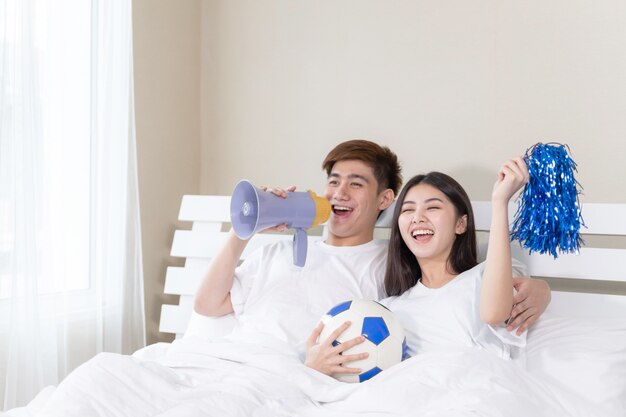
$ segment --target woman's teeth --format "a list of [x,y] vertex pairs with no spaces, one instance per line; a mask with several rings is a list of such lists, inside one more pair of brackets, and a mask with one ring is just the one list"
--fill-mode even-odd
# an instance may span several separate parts
[[412,232],[412,235],[413,237],[427,235],[434,235],[434,231],[430,230],[416,230]]

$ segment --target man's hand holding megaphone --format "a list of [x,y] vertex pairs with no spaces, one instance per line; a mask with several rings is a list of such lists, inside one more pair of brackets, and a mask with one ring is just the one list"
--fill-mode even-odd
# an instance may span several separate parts
[[[285,189],[277,187],[273,188],[269,188],[265,186],[258,187],[263,191],[271,193],[279,197],[286,199],[288,195],[287,192],[295,192],[297,186],[293,185]],[[278,225],[264,229],[260,232],[277,232],[282,233],[288,228],[286,222]]]

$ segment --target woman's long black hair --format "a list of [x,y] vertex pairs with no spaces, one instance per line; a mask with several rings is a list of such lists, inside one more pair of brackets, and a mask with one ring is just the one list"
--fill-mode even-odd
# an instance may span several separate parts
[[455,207],[459,216],[467,215],[467,227],[465,233],[457,236],[453,244],[447,264],[452,268],[452,272],[457,274],[470,269],[477,265],[477,249],[475,225],[471,202],[466,192],[458,182],[448,175],[438,172],[431,172],[427,174],[415,176],[408,181],[403,188],[397,200],[394,212],[388,252],[387,264],[385,278],[385,289],[388,296],[395,296],[401,294],[415,285],[421,276],[421,270],[415,256],[409,249],[402,238],[398,224],[398,219],[402,211],[402,204],[408,191],[413,187],[421,183],[429,184],[444,193]]

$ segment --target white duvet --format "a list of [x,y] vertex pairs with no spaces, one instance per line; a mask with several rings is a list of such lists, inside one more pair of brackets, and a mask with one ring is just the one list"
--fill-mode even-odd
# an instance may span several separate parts
[[574,393],[529,373],[513,362],[500,359],[489,353],[474,349],[427,353],[410,359],[361,384],[344,384],[306,368],[296,355],[253,344],[214,343],[195,338],[185,338],[175,342],[161,354],[151,358],[143,358],[113,354],[100,354],[77,369],[55,389],[46,390],[27,407],[8,412],[9,416],[130,416],[134,417],[149,416],[363,416],[597,416],[617,417],[623,414],[603,409],[600,404],[591,404]]

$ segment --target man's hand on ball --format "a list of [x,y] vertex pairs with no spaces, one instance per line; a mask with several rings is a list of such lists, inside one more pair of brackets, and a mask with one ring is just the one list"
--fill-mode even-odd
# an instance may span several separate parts
[[360,336],[334,346],[331,344],[350,326],[351,322],[346,322],[340,326],[325,340],[317,342],[324,326],[321,321],[311,334],[307,340],[307,352],[305,361],[305,365],[322,373],[329,375],[340,373],[359,374],[362,369],[345,367],[344,364],[354,361],[364,359],[368,357],[368,353],[343,355],[344,352],[354,346],[364,342],[365,338]]

